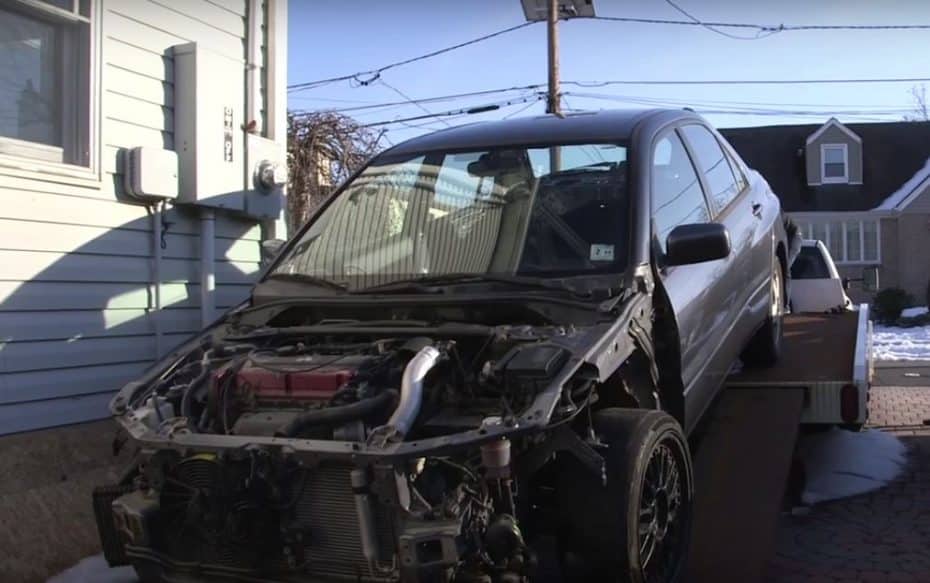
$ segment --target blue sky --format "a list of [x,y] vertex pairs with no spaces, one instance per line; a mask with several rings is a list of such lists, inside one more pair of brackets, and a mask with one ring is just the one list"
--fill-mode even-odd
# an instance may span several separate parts
[[[578,19],[561,22],[561,67],[563,80],[591,81],[614,80],[803,79],[930,77],[927,54],[930,31],[843,31],[783,32],[758,40],[733,40],[700,27],[636,24]],[[525,21],[519,0],[289,0],[289,85],[368,70],[474,38]],[[694,104],[697,110],[749,108],[784,111],[836,111],[841,121],[901,120],[902,113],[888,111],[912,107],[911,83],[822,85],[611,86],[596,88],[566,87],[565,107],[583,109],[631,107],[630,99],[656,99],[672,105]],[[383,73],[382,80],[412,99],[546,82],[545,24],[537,24],[488,41]],[[678,4],[702,20],[770,24],[930,24],[930,5],[921,0],[789,0],[749,2],[734,0],[678,0]],[[331,109],[404,100],[386,85],[378,81],[365,87],[345,81],[288,95],[290,109]],[[594,0],[598,15],[674,19],[684,18],[663,0]],[[822,122],[817,116],[706,114],[717,127]],[[351,114],[364,124],[424,114],[415,105],[405,105]],[[526,96],[521,91],[425,105],[429,111],[439,112]],[[544,103],[512,105],[490,113],[447,119],[449,125],[499,118],[529,106],[520,116],[542,113]],[[411,123],[421,127],[390,125],[387,136],[393,143],[445,125],[436,119]],[[852,109],[889,112],[882,115],[855,116],[841,113]]]

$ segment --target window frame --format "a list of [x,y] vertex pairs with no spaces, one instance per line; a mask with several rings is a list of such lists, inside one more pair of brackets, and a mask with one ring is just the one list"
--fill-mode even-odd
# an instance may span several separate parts
[[[849,159],[848,144],[842,143],[824,143],[820,145],[820,158],[821,184],[849,184]],[[843,154],[843,176],[837,177],[828,177],[826,174],[826,151],[829,149],[840,149]]]
[[667,255],[666,241],[659,240],[655,220],[655,188],[654,157],[658,144],[669,135],[673,135],[678,139],[682,146],[697,180],[698,185],[709,221],[713,222],[716,218],[713,205],[708,197],[708,190],[705,177],[701,171],[694,154],[682,131],[683,125],[676,125],[658,133],[651,145],[648,156],[649,180],[649,206],[650,244],[658,243],[658,249],[664,259]]
[[[841,242],[842,256],[837,256],[830,252],[835,264],[849,266],[870,266],[882,264],[882,240],[881,219],[877,217],[856,216],[844,217],[840,215],[835,215],[830,217],[810,216],[799,216],[793,217],[798,224],[801,235],[803,239],[813,239],[814,224],[825,225],[825,238],[821,240],[825,247],[830,250],[831,237],[829,225],[836,223],[841,224]],[[847,260],[850,231],[847,225],[851,221],[859,222],[858,238],[860,260]],[[875,223],[876,259],[865,259],[865,223]]]
[[[715,220],[729,212],[748,186],[748,181],[744,175],[737,176],[734,166],[735,161],[731,157],[713,128],[703,123],[690,121],[677,127],[677,131],[691,159],[699,178],[708,206],[710,219]],[[720,150],[732,175],[734,185],[739,187],[742,182],[738,179],[743,177],[742,186],[726,204],[718,208],[716,201],[712,195],[706,172],[697,155],[696,149],[683,130],[690,126],[698,126],[708,131]]]
[[61,146],[44,144],[0,135],[0,175],[14,172],[18,177],[25,171],[58,175],[73,178],[76,184],[100,184],[99,121],[99,99],[100,13],[98,0],[73,0],[71,11],[37,0],[10,0],[2,9],[54,26],[61,46],[58,50],[57,74],[60,84]]

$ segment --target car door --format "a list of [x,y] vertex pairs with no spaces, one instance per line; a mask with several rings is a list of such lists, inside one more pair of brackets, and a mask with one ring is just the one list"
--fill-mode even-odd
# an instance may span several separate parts
[[716,368],[728,369],[739,356],[760,321],[756,315],[759,309],[752,304],[759,295],[760,286],[766,285],[771,263],[770,258],[761,261],[770,267],[763,270],[759,266],[761,212],[745,180],[739,180],[732,166],[732,162],[711,130],[702,124],[689,124],[682,127],[681,132],[704,180],[714,220],[726,226],[731,238],[731,259],[740,276],[738,283],[733,289],[728,289],[716,300],[727,302],[729,324],[722,331],[720,352],[717,356]]
[[672,130],[660,135],[653,146],[650,171],[652,207],[653,251],[659,280],[673,308],[679,333],[682,375],[685,388],[685,430],[690,430],[714,397],[727,371],[716,356],[721,339],[731,324],[736,291],[740,287],[742,274],[733,255],[724,259],[689,265],[667,266],[664,261],[667,235],[676,227],[683,224],[711,222],[712,215],[704,190],[703,181],[677,131]]

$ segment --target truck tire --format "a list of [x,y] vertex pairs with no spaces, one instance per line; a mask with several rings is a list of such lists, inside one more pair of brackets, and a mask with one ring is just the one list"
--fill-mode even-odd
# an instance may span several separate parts
[[784,291],[785,290],[783,269],[780,260],[774,256],[772,269],[769,312],[762,326],[753,337],[742,353],[741,358],[744,364],[751,367],[769,367],[774,365],[780,357],[783,332],[782,322],[785,310]]
[[665,412],[611,408],[593,414],[593,423],[597,437],[607,447],[602,450],[605,462],[606,479],[583,467],[561,472],[558,487],[563,522],[560,534],[560,546],[563,552],[563,569],[566,580],[635,583],[674,583],[682,580],[690,543],[693,496],[693,472],[688,443],[678,422]]

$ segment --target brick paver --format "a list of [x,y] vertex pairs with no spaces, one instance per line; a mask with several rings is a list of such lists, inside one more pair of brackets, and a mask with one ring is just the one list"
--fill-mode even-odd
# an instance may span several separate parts
[[870,425],[898,435],[908,448],[908,466],[899,478],[885,488],[859,496],[817,505],[806,516],[784,516],[779,529],[777,552],[766,578],[766,583],[863,582],[899,582],[930,583],[930,427],[922,425],[924,420],[930,418],[930,387],[874,387],[870,407]]

